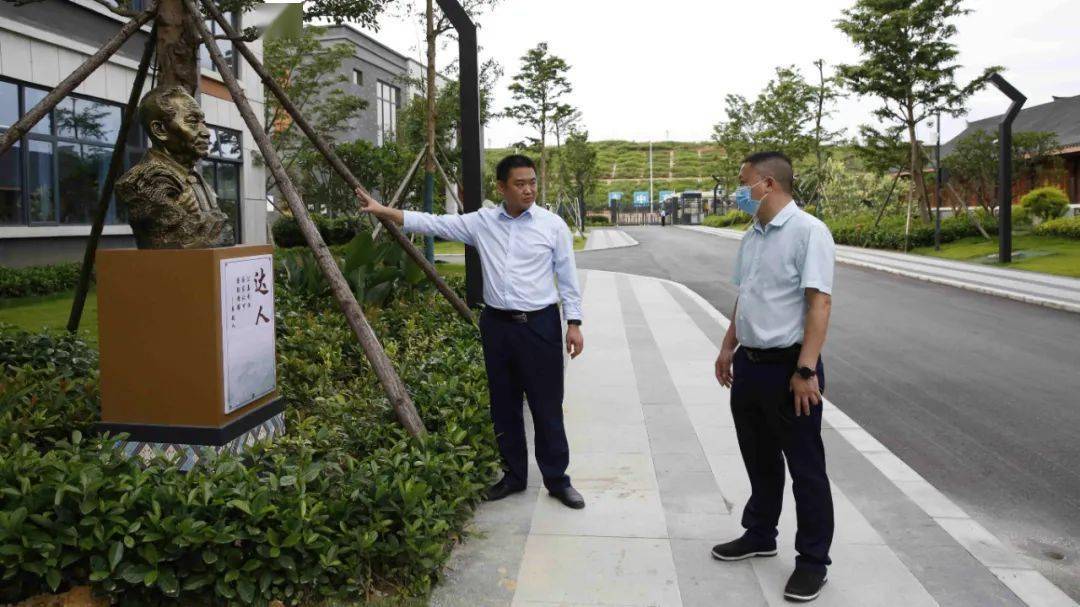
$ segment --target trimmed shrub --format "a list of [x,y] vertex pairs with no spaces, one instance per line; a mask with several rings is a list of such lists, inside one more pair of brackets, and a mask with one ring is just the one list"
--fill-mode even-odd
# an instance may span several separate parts
[[[279,388],[286,403],[287,432],[273,443],[257,445],[240,456],[215,456],[184,474],[162,458],[147,463],[122,457],[108,438],[89,438],[87,424],[97,419],[96,374],[69,379],[84,369],[71,355],[66,363],[40,368],[14,360],[0,378],[0,604],[87,583],[125,604],[266,605],[275,598],[294,606],[379,592],[424,596],[499,465],[487,408],[482,357],[474,326],[450,320],[452,311],[435,290],[415,291],[369,316],[388,354],[394,359],[430,433],[423,441],[409,438],[394,419],[393,411],[345,321],[328,298],[297,297],[285,282],[279,282],[277,319]],[[36,349],[29,334],[12,334],[11,339]]]
[[1041,224],[1034,229],[1034,234],[1042,236],[1051,236],[1075,239],[1080,239],[1080,216],[1074,217],[1066,217],[1050,220]]
[[585,221],[586,226],[610,226],[611,224],[609,217],[592,216],[588,216]]
[[11,298],[51,294],[75,289],[77,285],[81,264],[72,262],[45,266],[36,266],[20,268],[13,268],[0,266],[0,297]]
[[[905,243],[905,232],[906,218],[902,216],[884,217],[877,227],[873,227],[875,219],[872,215],[857,216],[831,219],[826,222],[837,244],[876,248],[903,250]],[[949,242],[980,234],[977,229],[964,214],[942,219],[941,242]],[[924,223],[916,218],[912,218],[910,233],[907,237],[908,248],[934,245],[934,223]],[[980,212],[979,221],[989,234],[996,234],[997,224],[993,217]]]
[[739,225],[747,223],[752,220],[752,216],[740,210],[732,210],[723,215],[711,215],[707,216],[702,220],[702,224],[709,227],[728,227],[734,225]]
[[1069,199],[1066,193],[1057,187],[1048,186],[1032,190],[1021,198],[1021,203],[1031,216],[1039,218],[1045,222],[1059,217],[1068,209]]
[[[361,230],[362,220],[360,216],[346,216],[331,218],[319,215],[315,215],[311,217],[327,245],[345,245]],[[291,216],[282,216],[273,224],[272,231],[276,246],[283,248],[306,246],[306,242],[300,230],[297,220]]]

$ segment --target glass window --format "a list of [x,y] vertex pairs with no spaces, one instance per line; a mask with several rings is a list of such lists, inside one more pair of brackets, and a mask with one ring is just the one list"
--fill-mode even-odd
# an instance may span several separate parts
[[378,132],[378,145],[382,145],[387,138],[393,139],[396,135],[397,113],[400,95],[399,89],[385,82],[379,81],[377,85],[377,110]]
[[29,140],[28,147],[29,178],[28,182],[30,219],[30,223],[51,223],[57,221],[54,191],[54,158],[53,143],[45,141]]
[[14,146],[0,158],[0,224],[6,224],[23,223],[21,177],[21,144],[17,141]]
[[7,128],[14,124],[18,119],[19,115],[18,86],[12,83],[0,81],[0,128]]
[[240,132],[216,127],[210,127],[211,137],[210,156],[232,160],[239,160],[241,157]]
[[353,83],[358,86],[363,85],[363,72],[358,69],[353,69]]
[[67,224],[88,224],[92,222],[102,187],[107,173],[112,151],[108,148],[86,145],[82,146],[68,143],[59,143],[58,147],[60,222]]
[[228,216],[233,229],[233,243],[239,242],[240,236],[239,184],[239,164],[217,162],[217,182],[216,189],[219,206]]
[[[232,69],[235,75],[237,69],[237,65],[233,43],[221,40],[218,40],[218,45],[228,64]],[[214,72],[218,71],[215,66],[205,45],[200,45],[199,55],[201,66]],[[215,35],[225,35],[222,29],[214,19],[207,19],[206,24],[209,31]],[[234,28],[238,30],[238,21],[234,16],[232,12],[224,12],[223,16]]]
[[[24,112],[28,112],[47,95],[47,91],[30,87],[24,87]],[[52,118],[50,114],[46,114],[30,131],[31,133],[52,134]]]
[[121,107],[85,99],[65,98],[54,111],[57,131],[57,136],[88,141],[114,143],[118,134],[121,120]]

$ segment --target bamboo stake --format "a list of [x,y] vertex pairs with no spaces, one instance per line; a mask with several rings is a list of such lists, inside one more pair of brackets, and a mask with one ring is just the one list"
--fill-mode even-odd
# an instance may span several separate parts
[[156,45],[156,33],[157,27],[155,23],[146,43],[121,122],[106,178],[101,191],[90,236],[85,251],[78,283],[67,326],[69,332],[74,333],[78,330],[89,288],[90,280],[95,263],[97,250],[115,183],[123,169],[128,135],[132,124],[136,119],[139,103]]
[[[259,76],[264,84],[278,99],[282,106],[339,175],[349,186],[350,191],[366,190],[320,134],[316,132],[280,86],[270,75],[218,9],[210,0],[202,0],[202,4],[232,41],[235,47]],[[470,322],[474,322],[472,313],[468,307],[446,283],[433,266],[402,232],[400,228],[387,219],[380,219],[383,226],[427,276],[461,316]]]
[[55,87],[39,102],[19,120],[7,130],[0,145],[0,157],[3,155],[62,100],[75,89],[98,68],[102,65],[137,31],[155,16],[156,5],[149,10],[143,12],[128,22],[103,46],[94,54],[89,57],[77,68]]
[[454,201],[459,215],[463,210],[463,205],[459,199],[455,190],[451,186],[456,186],[456,183],[450,180],[441,163],[437,158],[433,158],[435,165],[438,170],[440,175],[447,186],[447,191],[449,191],[451,196]]
[[263,131],[251,106],[203,19],[194,0],[183,0],[194,24],[244,120],[266,163],[276,180],[305,238],[326,278],[337,301],[386,393],[399,421],[412,436],[419,437],[427,433],[406,389],[360,307],[339,268],[313,222],[304,203],[283,166],[268,137]]

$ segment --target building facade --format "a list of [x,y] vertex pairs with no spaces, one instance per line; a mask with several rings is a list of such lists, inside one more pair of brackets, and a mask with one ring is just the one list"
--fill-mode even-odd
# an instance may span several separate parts
[[[0,159],[0,265],[16,267],[82,260],[100,190],[107,172],[122,114],[150,28],[146,26]],[[5,130],[121,28],[123,20],[92,0],[45,0],[18,7],[0,2],[0,133]],[[216,191],[222,208],[232,219],[237,243],[266,243],[266,206],[264,168],[254,160],[258,150],[228,92],[203,49],[199,99],[212,135],[211,155],[202,163],[201,171]],[[135,246],[122,210],[113,204],[109,211],[100,246],[104,248]],[[238,65],[238,75],[258,118],[263,116],[263,90],[257,76],[247,66]],[[147,138],[137,127],[128,139],[125,168],[136,163],[148,147]],[[235,64],[239,58],[226,43],[222,45]],[[261,57],[261,42],[249,45]]]

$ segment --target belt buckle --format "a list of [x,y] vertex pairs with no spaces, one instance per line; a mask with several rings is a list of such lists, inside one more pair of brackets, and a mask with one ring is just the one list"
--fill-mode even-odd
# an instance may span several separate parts
[[523,312],[517,312],[519,313],[514,313],[510,315],[512,320],[517,323],[522,324],[527,323],[528,319],[527,313]]

